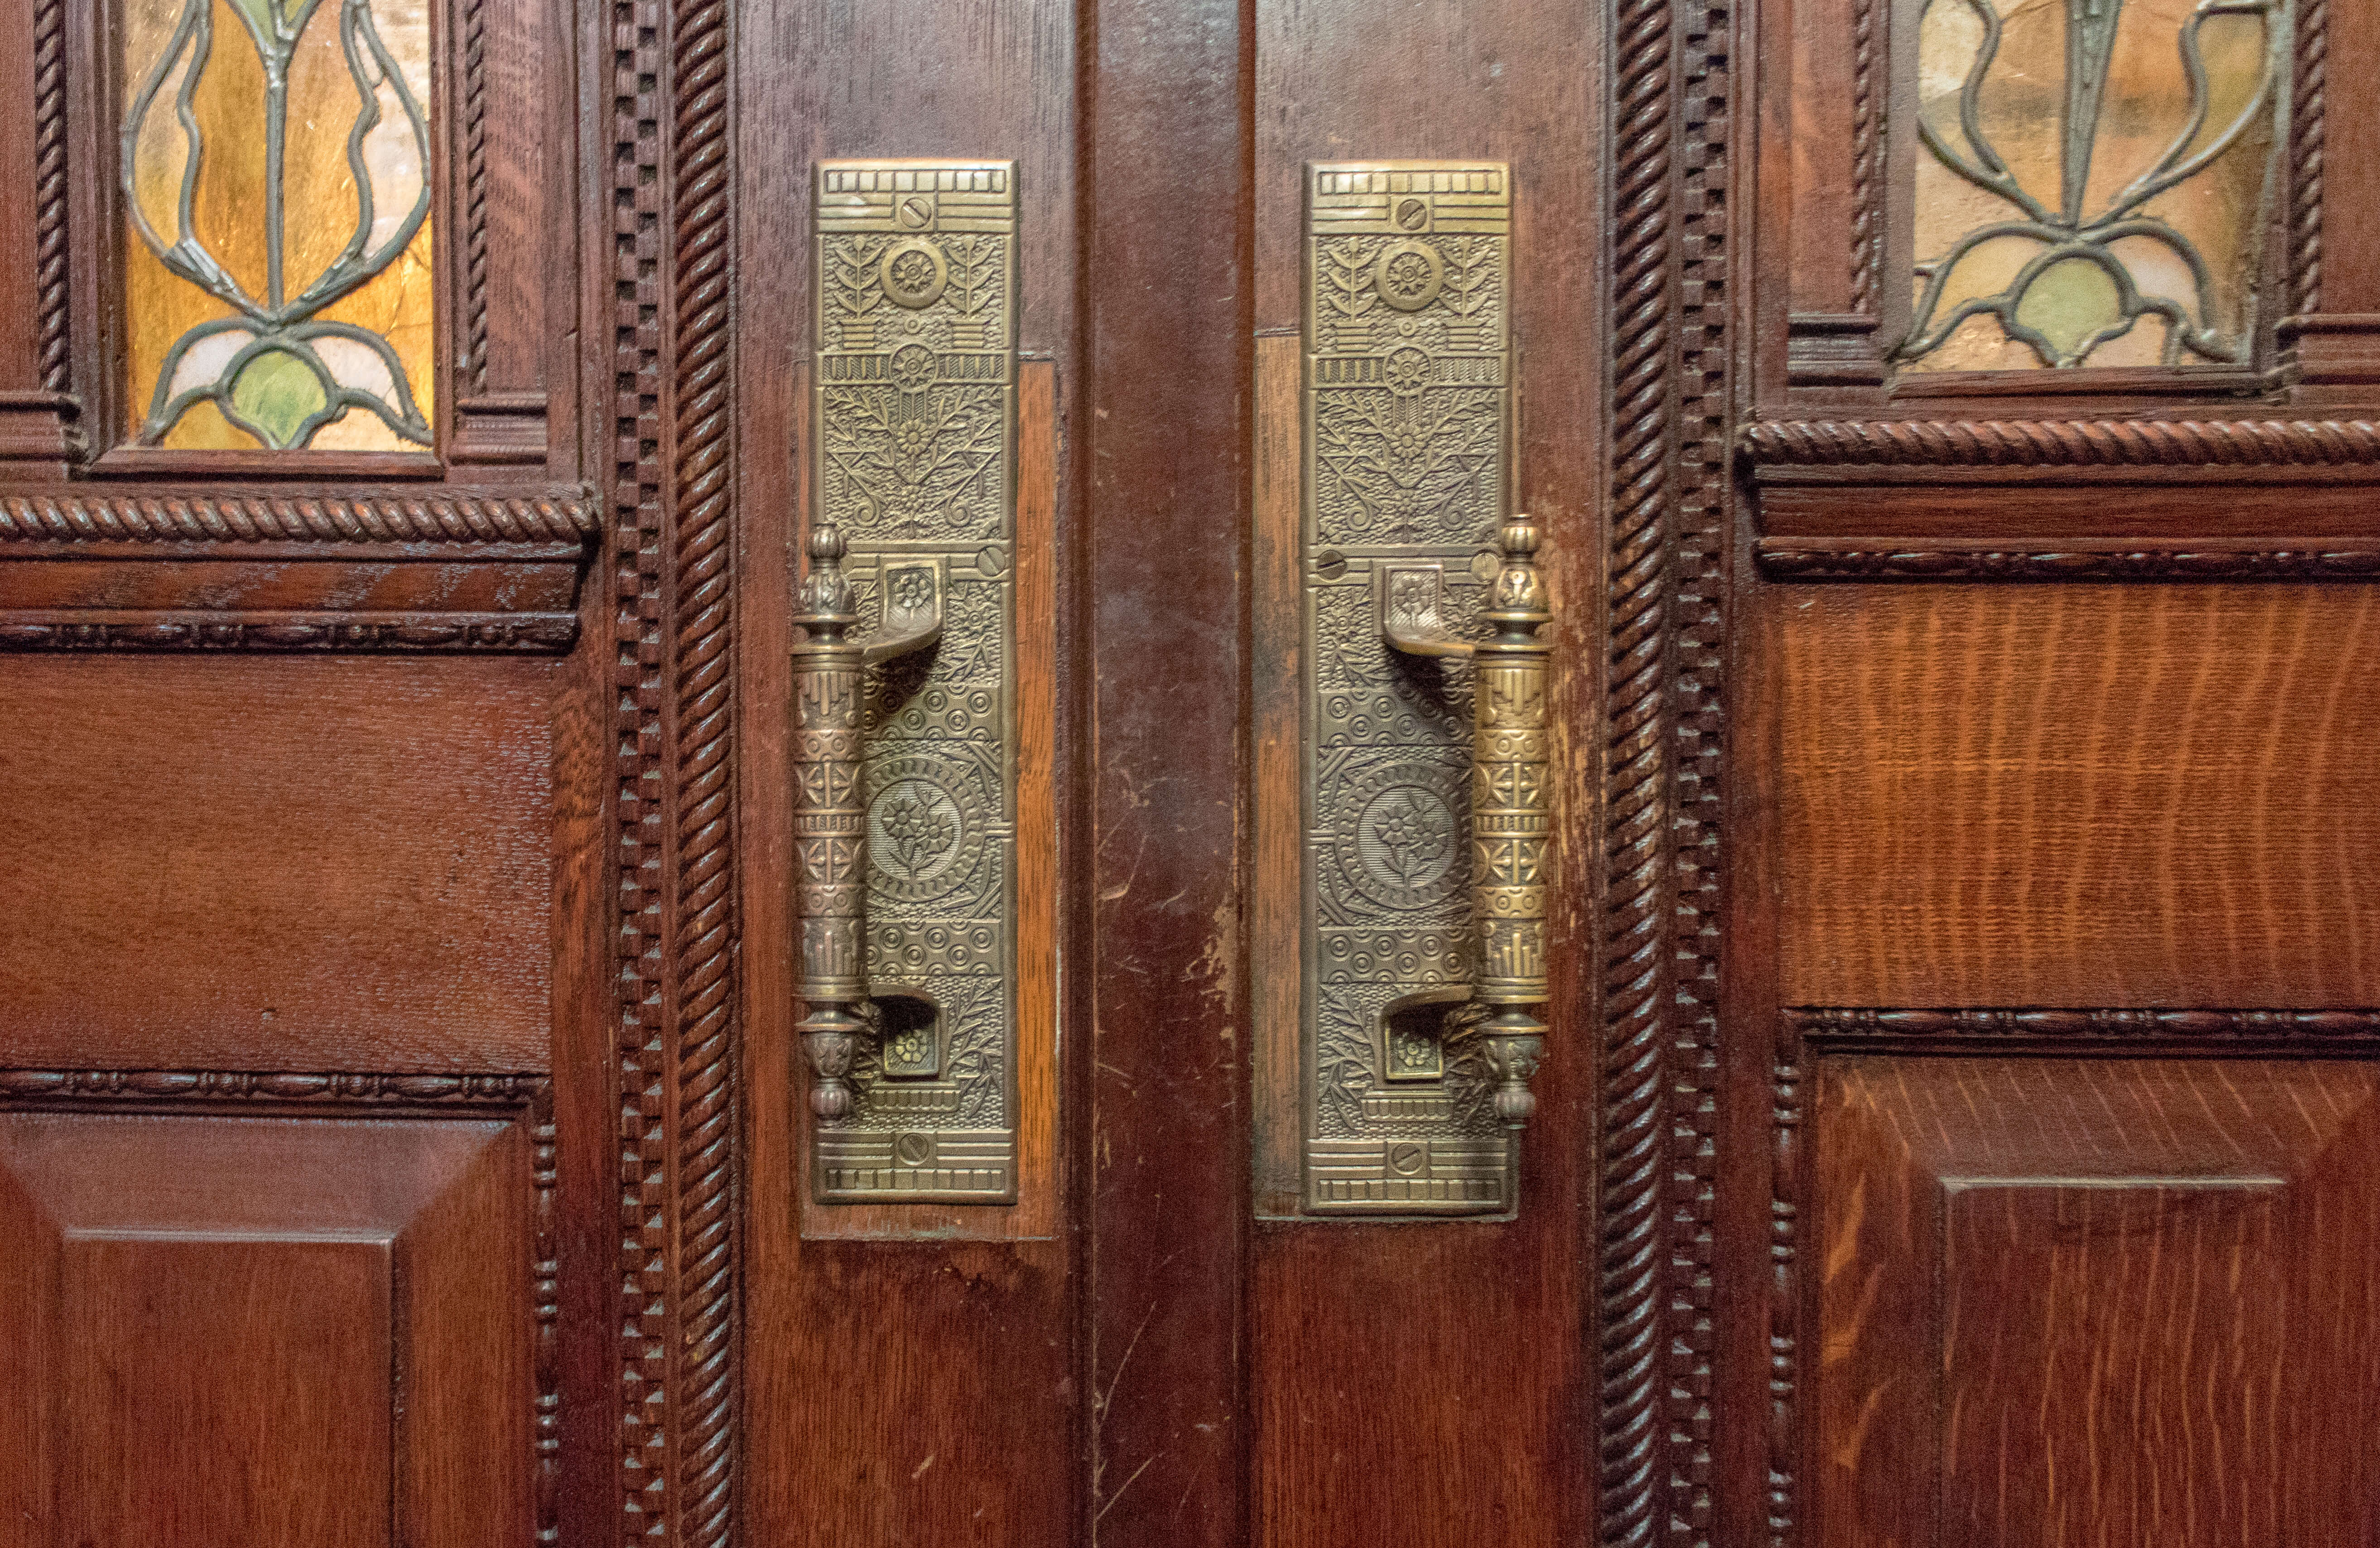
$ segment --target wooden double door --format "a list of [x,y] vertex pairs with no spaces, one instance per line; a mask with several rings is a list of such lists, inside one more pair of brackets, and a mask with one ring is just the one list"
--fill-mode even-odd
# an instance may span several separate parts
[[0,1542],[33,1545],[1017,1544],[2336,1545],[2380,1541],[2375,1072],[2380,1042],[2380,725],[2363,688],[2380,554],[2380,202],[2356,80],[2380,42],[2365,0],[1610,0],[897,2],[14,0],[0,191],[0,767],[15,800],[0,993]]

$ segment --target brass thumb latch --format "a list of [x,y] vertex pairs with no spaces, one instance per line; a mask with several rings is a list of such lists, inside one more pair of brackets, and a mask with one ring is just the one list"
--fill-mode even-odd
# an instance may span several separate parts
[[792,648],[796,700],[794,806],[798,863],[797,907],[803,921],[798,994],[810,1012],[798,1027],[814,1078],[811,1108],[821,1119],[849,1116],[856,1094],[849,1078],[868,1022],[861,1012],[871,997],[865,956],[868,809],[864,787],[864,667],[927,649],[941,637],[945,577],[941,555],[889,561],[882,573],[882,628],[865,643],[847,637],[859,622],[852,585],[841,569],[846,541],[833,525],[820,524],[809,539],[810,569],[793,621],[807,630],[807,640]]
[[1533,1011],[1550,998],[1543,944],[1551,831],[1549,754],[1545,722],[1550,646],[1538,633],[1552,618],[1536,560],[1541,533],[1528,516],[1513,515],[1500,526],[1500,564],[1484,616],[1495,632],[1476,642],[1457,637],[1445,619],[1443,564],[1387,561],[1375,572],[1380,630],[1390,647],[1412,655],[1467,658],[1474,663],[1475,725],[1471,786],[1472,902],[1479,960],[1469,1003],[1448,1016],[1448,1040],[1476,1040],[1500,1079],[1494,1100],[1498,1116],[1517,1127],[1533,1114],[1536,1103],[1527,1085],[1542,1060],[1546,1025]]

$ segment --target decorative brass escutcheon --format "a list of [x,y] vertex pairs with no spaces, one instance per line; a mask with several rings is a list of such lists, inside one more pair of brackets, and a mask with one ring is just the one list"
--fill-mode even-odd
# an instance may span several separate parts
[[1546,730],[1545,593],[1535,565],[1537,527],[1509,511],[1512,473],[1511,178],[1502,163],[1372,162],[1307,167],[1302,430],[1305,890],[1301,1055],[1303,1210],[1306,1214],[1496,1215],[1516,1207],[1516,1130],[1534,1107],[1527,1082],[1543,1053],[1543,935],[1551,825]]
[[819,1202],[1015,1202],[1017,980],[1015,643],[1016,166],[1008,161],[832,161],[817,168],[811,568],[796,619],[808,636],[794,652],[797,693],[795,796],[804,1042],[810,1068],[812,1194]]

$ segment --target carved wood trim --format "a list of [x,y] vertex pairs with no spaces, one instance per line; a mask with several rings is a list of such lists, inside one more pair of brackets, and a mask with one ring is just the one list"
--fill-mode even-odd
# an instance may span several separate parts
[[676,824],[677,1269],[681,1301],[677,1355],[681,1414],[678,1534],[683,1548],[721,1548],[734,1534],[737,1490],[735,1422],[740,1394],[735,1173],[738,1117],[734,1060],[738,884],[733,820],[735,793],[732,375],[729,172],[729,0],[673,0],[675,393],[674,666],[677,767],[673,793]]
[[1791,1035],[1819,1045],[1852,1052],[1888,1047],[1896,1052],[1928,1046],[1942,1048],[2062,1046],[2140,1047],[2237,1045],[2256,1049],[2380,1046],[2380,1009],[1950,1007],[1945,1008],[1791,1007],[1781,1014]]
[[1830,544],[1822,540],[1779,538],[1757,540],[1754,558],[1763,578],[1774,581],[2015,581],[2025,582],[2370,580],[2380,578],[2380,546],[2317,545],[2295,549],[2211,545],[2163,546],[2062,544],[2014,549],[2000,542],[1969,546],[1913,540],[1906,544],[1865,539]]
[[69,390],[70,317],[67,94],[65,59],[66,0],[37,0],[33,9],[35,250],[41,385],[49,393],[63,395]]
[[68,541],[358,543],[585,543],[596,533],[600,504],[588,491],[577,490],[518,494],[455,491],[416,494],[244,495],[190,492],[108,494],[79,487],[0,495],[0,553],[12,542]]
[[0,610],[0,652],[101,651],[360,653],[565,653],[577,641],[579,621],[575,614],[452,614],[145,613],[108,618],[73,611]]
[[545,1109],[551,1105],[551,1080],[535,1074],[421,1074],[138,1069],[59,1070],[0,1068],[0,1100],[53,1099],[64,1101],[171,1101],[420,1104],[483,1104]]
[[1769,1412],[1767,1530],[1770,1548],[1791,1548],[1798,1540],[1802,1444],[1800,1389],[1803,1299],[1800,1230],[1801,1205],[1806,1192],[1803,1093],[1803,1049],[1800,1025],[1790,1017],[1779,1021],[1772,1078],[1772,1195],[1770,1206]]
[[1613,362],[1608,388],[1612,438],[1604,826],[1603,1006],[1598,1174],[1599,1542],[1707,1545],[1716,1524],[1710,1484],[1718,963],[1716,945],[1724,554],[1731,520],[1728,61],[1735,18],[1730,0],[1615,0],[1611,188]]
[[529,1127],[531,1201],[529,1286],[533,1337],[531,1349],[536,1536],[540,1544],[558,1542],[561,1464],[560,1321],[557,1139],[552,1079],[534,1074],[425,1074],[140,1069],[66,1070],[0,1068],[0,1106],[58,1110],[149,1103],[203,1111],[273,1109],[304,1112],[430,1112],[455,1108],[519,1112]]
[[1767,1542],[1774,1548],[1797,1544],[1804,1440],[1802,1420],[1802,1331],[1807,1310],[1799,1224],[1810,1187],[1804,1091],[1810,1055],[1827,1054],[2119,1053],[2198,1056],[2338,1052],[2368,1055],[2380,1047],[2380,1009],[2096,1008],[1984,1007],[1925,1009],[1801,1006],[1779,1014],[1772,1071],[1770,1247],[1768,1319]]
[[621,1298],[619,1486],[625,1539],[667,1538],[678,1479],[666,1447],[674,1428],[672,1314],[676,1300],[665,1221],[674,1211],[667,1152],[672,1093],[665,1054],[665,826],[671,808],[662,749],[665,689],[663,500],[656,398],[661,387],[661,250],[654,235],[664,214],[659,94],[639,87],[662,77],[666,59],[661,0],[620,0],[613,8],[610,160],[614,170],[606,270],[610,274],[615,382],[608,429],[618,452],[612,472],[614,659],[618,664],[615,785],[619,920],[614,938],[620,1114]]
[[2358,466],[2380,464],[2380,425],[2370,421],[2092,420],[1754,421],[1742,429],[1742,454],[1755,467],[2102,467]]
[[2324,166],[2326,101],[2326,67],[2329,0],[2302,0],[2296,32],[2289,152],[2290,201],[2287,229],[2294,313],[2302,317],[2321,310]]
[[1864,319],[1875,319],[1885,243],[1882,181],[1877,176],[1878,116],[1875,86],[1876,12],[1883,0],[1852,0],[1852,88],[1851,299],[1852,314]]
[[463,326],[454,376],[454,397],[466,401],[485,392],[487,374],[489,284],[486,44],[486,0],[459,0],[460,68],[459,102],[462,136],[463,225],[461,293]]
[[716,1548],[734,1535],[738,1398],[735,917],[732,479],[728,9],[725,0],[619,0],[613,16],[610,233],[614,355],[613,582],[617,603],[619,930],[615,932],[621,1127],[624,1313],[621,1504],[630,1536],[670,1536],[685,1548]]

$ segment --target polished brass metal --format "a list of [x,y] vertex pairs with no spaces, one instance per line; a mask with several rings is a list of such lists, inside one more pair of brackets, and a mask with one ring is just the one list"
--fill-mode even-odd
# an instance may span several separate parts
[[[1500,548],[1512,481],[1511,188],[1508,167],[1495,163],[1383,162],[1308,166],[1303,449],[1305,905],[1302,1089],[1305,1212],[1318,1214],[1500,1214],[1516,1204],[1515,1137],[1534,1049],[1521,969],[1542,966],[1543,862],[1544,733],[1510,723],[1533,658],[1542,716],[1543,654],[1529,658],[1487,603],[1512,592],[1535,531],[1523,523]],[[1496,770],[1532,768],[1531,805],[1505,800],[1523,786],[1476,774],[1493,730]],[[1483,925],[1493,970],[1481,974]]]
[[1453,637],[1442,617],[1443,566],[1380,567],[1378,587],[1381,633],[1392,649],[1416,657],[1467,657],[1473,664],[1474,731],[1470,814],[1472,911],[1479,961],[1468,1014],[1460,1018],[1458,1037],[1476,1040],[1500,1079],[1494,1101],[1498,1115],[1516,1127],[1534,1115],[1536,1101],[1527,1085],[1541,1062],[1546,1025],[1529,1011],[1550,998],[1543,942],[1552,833],[1548,742],[1545,724],[1550,650],[1540,630],[1553,620],[1536,560],[1541,534],[1528,517],[1516,514],[1501,527],[1500,565],[1485,617],[1497,628],[1489,639],[1475,641]]
[[797,838],[802,845],[804,1039],[813,1072],[812,1179],[818,1202],[1014,1202],[1017,1194],[1014,643],[1016,171],[1013,162],[833,161],[817,168],[812,571],[800,617],[810,641],[798,648]]
[[794,621],[808,636],[792,649],[795,687],[795,808],[798,876],[795,904],[804,927],[797,993],[810,1008],[799,1030],[813,1073],[812,1111],[821,1121],[847,1118],[856,1099],[851,1077],[870,994],[865,956],[868,807],[863,801],[862,668],[930,647],[941,633],[941,562],[909,566],[887,599],[886,627],[864,645],[846,638],[858,622],[851,583],[841,567],[848,547],[838,527],[823,521],[814,529],[808,546],[810,568]]

